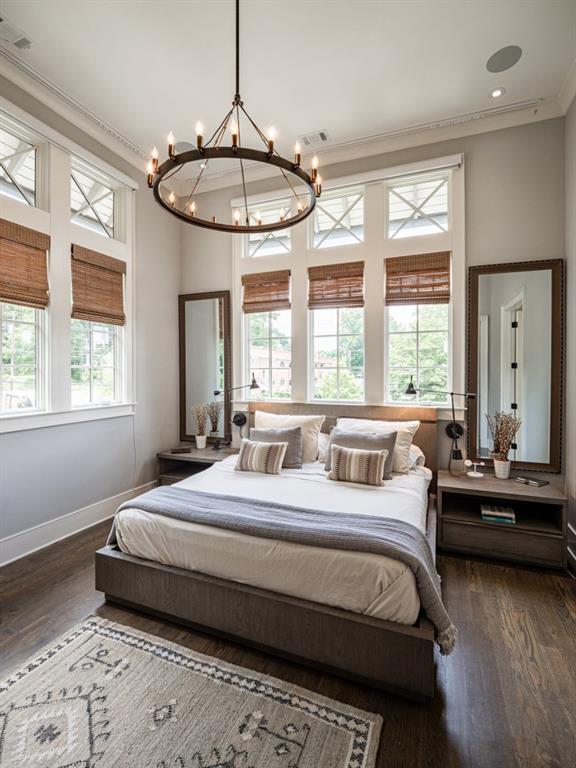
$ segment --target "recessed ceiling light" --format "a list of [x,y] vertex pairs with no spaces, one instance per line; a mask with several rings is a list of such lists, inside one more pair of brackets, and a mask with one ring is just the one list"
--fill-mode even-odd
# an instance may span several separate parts
[[499,98],[505,94],[505,88],[503,87],[496,87],[491,93],[492,98]]
[[520,59],[523,53],[522,48],[516,45],[511,45],[502,48],[495,52],[488,60],[486,66],[488,71],[492,73],[497,73],[505,71],[514,66]]

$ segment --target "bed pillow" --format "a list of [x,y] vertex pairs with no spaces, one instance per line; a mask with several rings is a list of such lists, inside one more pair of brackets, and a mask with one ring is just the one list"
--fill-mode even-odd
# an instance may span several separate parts
[[338,418],[337,427],[345,431],[390,433],[396,430],[397,436],[394,450],[393,463],[393,472],[404,473],[411,471],[410,450],[413,438],[420,425],[420,421],[381,421],[364,419]]
[[425,466],[425,455],[421,449],[418,446],[412,445],[410,449],[410,468],[413,469],[417,467],[421,467]]
[[325,464],[327,460],[329,450],[330,442],[330,434],[328,433],[320,432],[318,436],[318,455],[317,460],[323,464]]
[[288,446],[287,442],[274,443],[266,442],[256,442],[243,438],[241,442],[240,450],[237,461],[234,468],[236,471],[259,472],[269,474],[279,474],[281,470],[284,457]]
[[383,473],[388,451],[375,451],[347,448],[337,445],[331,445],[331,469],[328,476],[330,480],[357,483],[378,486],[383,485]]
[[318,454],[318,438],[325,416],[286,415],[276,414],[256,410],[255,415],[255,429],[271,429],[301,427],[303,440],[303,462],[316,462]]
[[286,442],[288,446],[284,457],[282,467],[296,469],[302,468],[303,445],[302,430],[301,426],[292,428],[278,429],[261,429],[251,428],[249,437],[251,441],[270,443],[277,443]]
[[329,472],[331,469],[331,453],[330,448],[334,445],[354,449],[360,449],[368,451],[379,451],[386,450],[388,453],[383,472],[383,480],[391,479],[391,475],[393,468],[393,458],[397,432],[385,433],[377,433],[349,432],[336,428],[331,432],[330,439],[330,447],[328,451],[325,466],[325,470]]

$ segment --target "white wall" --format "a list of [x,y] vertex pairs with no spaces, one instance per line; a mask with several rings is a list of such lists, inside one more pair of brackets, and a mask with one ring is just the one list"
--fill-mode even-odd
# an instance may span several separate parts
[[[0,435],[0,562],[26,551],[31,542],[35,547],[48,543],[56,536],[91,522],[114,508],[114,504],[101,506],[101,501],[149,482],[155,478],[155,453],[178,442],[178,339],[177,298],[180,286],[181,225],[156,205],[142,175],[137,178],[141,186],[136,193],[135,291],[136,330],[135,339],[136,415]],[[135,176],[132,167],[0,76],[0,95],[127,174]],[[52,522],[63,515],[70,515],[65,524]],[[75,517],[73,513],[88,506],[90,510]],[[40,525],[44,526],[34,533],[26,530]]]
[[[576,99],[566,117],[565,136],[566,170],[566,235],[567,281],[566,300],[567,310],[566,384],[565,398],[566,406],[565,430],[566,436],[566,468],[567,490],[570,498],[569,511],[569,522],[572,527],[569,531],[569,543],[572,550],[576,555]],[[571,564],[576,568],[576,560]]]
[[[321,168],[324,181],[362,172],[463,153],[465,158],[466,180],[466,266],[564,257],[564,120],[559,118],[523,126],[417,147]],[[184,228],[182,259],[182,290],[186,292],[232,289],[232,240],[234,236],[188,226]],[[237,186],[199,196],[198,203],[204,216],[216,215],[219,220],[231,220],[230,200],[242,195],[241,187]],[[247,186],[249,195],[278,189],[278,182],[261,181]],[[444,462],[448,449],[447,444],[442,441],[440,461]],[[466,296],[455,296],[455,302],[466,302]]]

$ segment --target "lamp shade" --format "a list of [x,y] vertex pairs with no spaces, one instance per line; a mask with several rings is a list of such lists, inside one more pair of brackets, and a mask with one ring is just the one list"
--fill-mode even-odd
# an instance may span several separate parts
[[413,380],[413,376],[410,376],[410,381],[405,391],[406,396],[407,395],[411,395],[412,396],[417,394],[417,390],[414,385]]

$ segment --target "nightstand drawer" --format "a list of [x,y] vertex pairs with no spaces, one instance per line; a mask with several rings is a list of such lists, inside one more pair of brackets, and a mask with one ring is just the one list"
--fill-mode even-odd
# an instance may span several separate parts
[[445,519],[442,523],[441,541],[443,548],[483,555],[488,557],[527,562],[536,562],[554,567],[562,567],[563,559],[564,542],[562,537],[544,536],[514,529],[512,525],[469,524],[449,521]]

